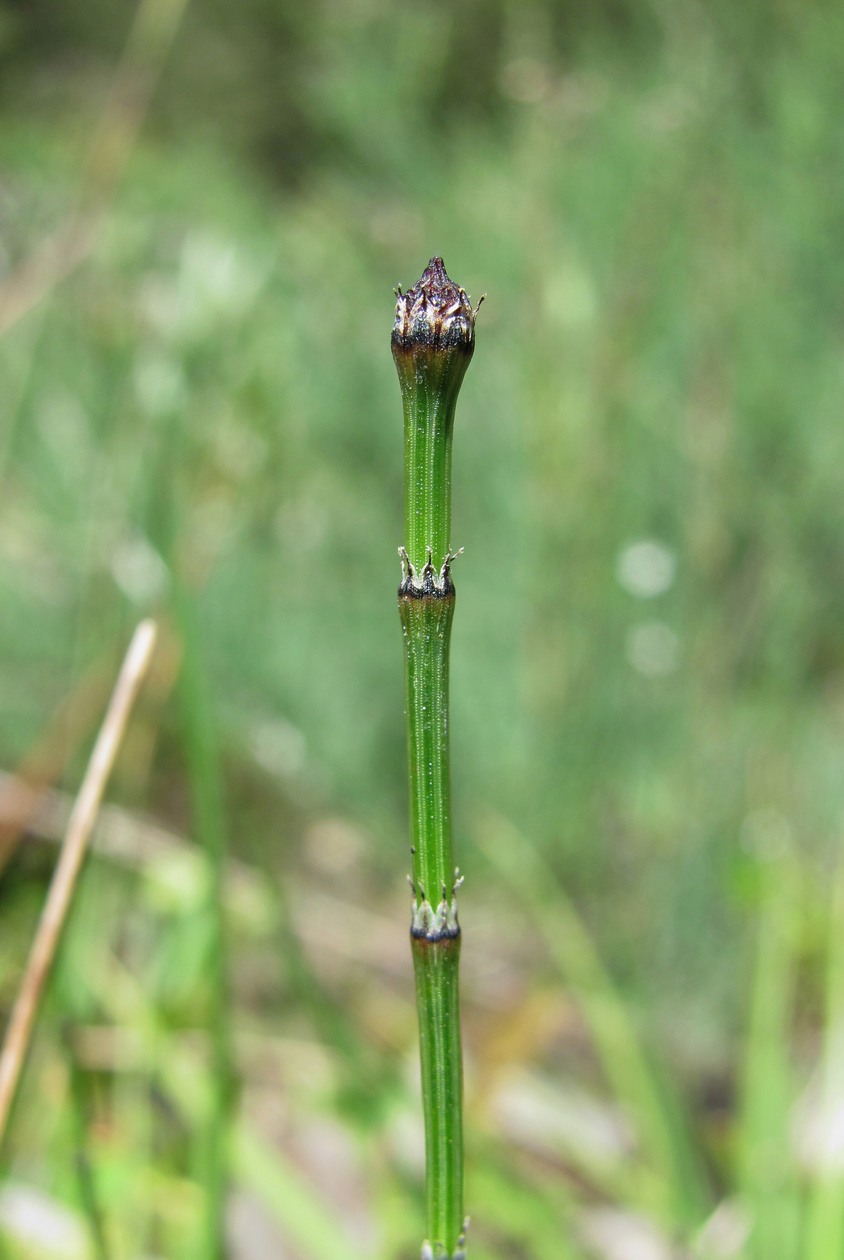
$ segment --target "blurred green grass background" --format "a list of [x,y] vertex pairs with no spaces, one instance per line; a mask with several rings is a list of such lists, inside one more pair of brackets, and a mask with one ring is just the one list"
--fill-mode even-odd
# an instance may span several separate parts
[[[142,0],[141,5],[0,3],[0,365],[1,821],[0,1009],[10,1010],[72,792],[132,624],[151,611],[165,628],[154,676],[134,720],[60,956],[3,1157],[0,1244],[11,1257],[212,1257],[224,1214],[225,1256],[310,1260],[417,1255],[422,1216],[421,1141],[405,893],[406,802],[396,547],[401,541],[401,409],[388,345],[395,283],[411,284],[434,252],[484,309],[456,423],[454,544],[463,546],[453,650],[453,775],[463,893],[471,1255],[535,1260],[830,1260],[844,1255],[842,860],[844,668],[844,467],[843,18],[839,5],[631,0],[374,4]],[[212,1189],[228,1099],[212,1065],[230,1042],[235,1083],[226,1211]],[[39,788],[38,812],[21,823],[12,795],[21,781]],[[228,993],[220,989],[218,890],[223,900]]]

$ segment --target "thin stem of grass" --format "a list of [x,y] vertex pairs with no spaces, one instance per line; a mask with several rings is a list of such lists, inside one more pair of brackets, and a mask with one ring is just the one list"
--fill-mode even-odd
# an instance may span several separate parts
[[747,1260],[766,1260],[775,1254],[779,1260],[795,1260],[799,1250],[800,1200],[796,1171],[788,1153],[794,1083],[789,1051],[791,1022],[793,1018],[796,959],[802,914],[799,866],[794,854],[785,845],[782,850],[759,853],[760,900],[755,965],[749,1009],[738,1142],[737,1181],[741,1198],[750,1216],[751,1231],[746,1248]]
[[225,1220],[229,1174],[229,1137],[235,1094],[235,1078],[230,1033],[229,994],[224,906],[226,842],[215,724],[203,668],[193,597],[184,586],[177,593],[177,608],[184,646],[184,658],[180,681],[183,730],[195,832],[207,855],[210,878],[203,912],[208,943],[208,995],[207,1022],[211,1043],[211,1091],[208,1110],[197,1151],[197,1176],[204,1191],[204,1208],[196,1248],[197,1260],[221,1260],[225,1254]]
[[837,1140],[837,1125],[844,1089],[844,938],[840,929],[844,918],[844,868],[837,872],[830,901],[829,915],[822,1053],[820,1069],[819,1136],[816,1140],[811,1181],[808,1189],[803,1254],[805,1260],[820,1260],[844,1254],[844,1175]]
[[85,1074],[79,1064],[75,1048],[68,1037],[64,1037],[64,1049],[69,1081],[69,1105],[74,1147],[74,1166],[79,1198],[87,1222],[94,1260],[110,1260],[110,1250],[107,1242],[105,1224],[94,1167],[90,1152],[88,1108],[87,1104]]
[[448,716],[449,645],[456,593],[450,576],[451,442],[456,398],[474,348],[474,313],[464,291],[450,281],[440,258],[433,258],[415,287],[398,297],[392,347],[402,392],[405,440],[405,546],[401,548],[402,576],[398,599],[404,642],[410,799],[412,875],[411,939],[416,983],[426,1152],[426,1238],[422,1259],[465,1256],[463,1198],[462,1065],[459,1001],[460,932],[456,895],[460,880],[454,861],[451,833]]

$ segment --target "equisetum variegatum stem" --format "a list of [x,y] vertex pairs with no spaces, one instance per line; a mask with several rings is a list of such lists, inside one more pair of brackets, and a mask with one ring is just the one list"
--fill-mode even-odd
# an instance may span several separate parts
[[454,862],[451,833],[448,734],[449,643],[456,595],[451,577],[451,443],[456,398],[473,352],[476,314],[464,291],[450,281],[441,258],[433,258],[417,284],[406,293],[398,290],[392,349],[400,383],[404,414],[405,462],[405,545],[399,549],[403,571],[398,596],[404,643],[409,766],[412,871],[411,940],[416,980],[426,1152],[426,1237],[420,1260],[465,1258],[465,1221],[463,1206],[462,1068],[458,975],[460,940],[456,893],[462,881]]

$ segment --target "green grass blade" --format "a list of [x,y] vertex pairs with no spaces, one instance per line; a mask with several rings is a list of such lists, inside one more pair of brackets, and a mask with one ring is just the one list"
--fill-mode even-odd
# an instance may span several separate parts
[[789,1054],[794,991],[795,958],[800,920],[798,865],[790,854],[781,854],[760,863],[762,886],[757,935],[756,954],[743,1077],[741,1114],[737,1139],[738,1148],[737,1187],[750,1219],[751,1232],[747,1250],[748,1260],[793,1260],[797,1255],[800,1204],[792,1151],[791,1116],[795,1093]]
[[707,1185],[677,1107],[672,1104],[642,1045],[628,1008],[617,990],[575,908],[552,869],[516,829],[498,817],[478,840],[482,851],[523,904],[534,928],[539,932],[565,983],[572,989],[589,1028],[603,1071],[616,1099],[630,1117],[646,1164],[631,1169],[629,1193],[638,1208],[652,1212],[663,1224],[693,1226],[702,1221],[707,1201]]
[[830,903],[824,1021],[821,1073],[821,1093],[818,1112],[820,1135],[820,1149],[811,1152],[814,1169],[809,1189],[802,1260],[827,1260],[844,1255],[844,1167],[838,1134],[844,1102],[844,931],[844,867],[838,874]]
[[225,875],[226,838],[214,717],[204,675],[194,606],[190,592],[180,590],[177,603],[184,646],[181,680],[182,721],[190,784],[194,824],[197,837],[207,854],[210,877],[204,913],[209,944],[208,991],[208,1026],[212,1048],[213,1069],[208,1114],[198,1136],[197,1173],[205,1194],[205,1209],[197,1245],[197,1260],[221,1260],[225,1253],[225,1220],[229,1171],[228,1141],[234,1101],[235,1081],[230,1035],[226,940],[223,905],[223,883]]
[[362,1251],[352,1244],[339,1223],[335,1222],[328,1208],[299,1172],[280,1151],[272,1149],[244,1124],[235,1129],[232,1142],[234,1171],[238,1180],[261,1199],[300,1254],[311,1260],[365,1260]]

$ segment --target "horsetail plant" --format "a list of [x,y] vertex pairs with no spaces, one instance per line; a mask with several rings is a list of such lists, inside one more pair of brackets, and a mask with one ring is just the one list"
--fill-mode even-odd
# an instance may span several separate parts
[[460,941],[456,893],[462,880],[454,863],[451,834],[448,735],[449,642],[456,594],[449,570],[456,555],[450,548],[452,430],[457,395],[474,350],[476,313],[464,292],[449,279],[441,258],[432,258],[417,284],[405,294],[398,288],[392,351],[398,372],[404,412],[405,474],[405,544],[399,550],[403,572],[398,597],[404,642],[409,770],[412,873],[411,941],[417,994],[426,1157],[426,1236],[420,1260],[463,1260],[466,1254],[463,1201],[462,1069],[458,977]]

